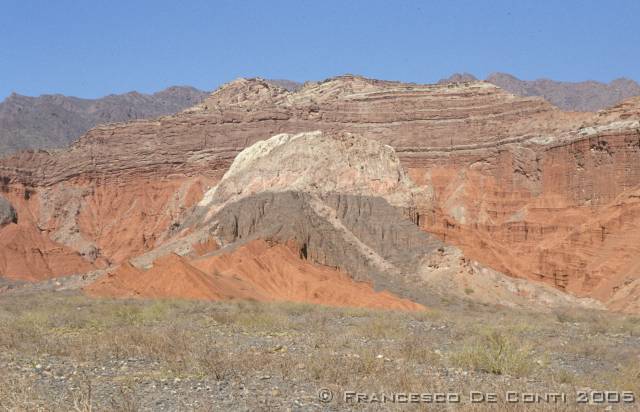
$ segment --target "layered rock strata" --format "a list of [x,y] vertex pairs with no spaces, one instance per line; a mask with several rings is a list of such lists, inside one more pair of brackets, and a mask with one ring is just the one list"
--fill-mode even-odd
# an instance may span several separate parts
[[[300,259],[348,273],[351,278],[427,305],[446,295],[484,301],[493,297],[493,303],[514,306],[533,306],[592,305],[593,302],[582,302],[542,286],[508,280],[505,276],[464,258],[459,250],[444,245],[440,240],[419,230],[420,214],[416,212],[416,203],[428,207],[429,196],[407,179],[393,149],[351,134],[311,132],[295,135],[278,135],[257,143],[241,152],[217,186],[207,192],[185,223],[176,229],[176,240],[131,261],[138,269],[152,271],[158,261],[175,252],[196,263],[203,259],[194,246],[196,240],[213,239],[221,248],[214,251],[214,255],[233,253],[247,244],[262,241],[288,246]],[[474,297],[460,295],[472,286],[479,292]]]
[[[147,224],[145,236],[124,235],[124,240],[100,238],[105,232],[118,233],[113,224],[90,230],[87,224],[78,226],[82,238],[97,245],[97,253],[84,254],[90,260],[95,255],[114,264],[158,247],[189,219],[189,210],[226,172],[235,156],[244,148],[268,136],[313,130],[353,133],[393,147],[408,175],[429,195],[429,201],[415,204],[415,216],[422,228],[460,247],[465,255],[510,276],[545,282],[561,290],[606,301],[618,296],[616,307],[624,309],[623,291],[639,276],[633,269],[634,256],[639,255],[628,231],[639,222],[633,208],[639,174],[638,163],[640,103],[636,98],[597,114],[563,112],[539,98],[519,98],[483,81],[441,85],[415,85],[345,76],[309,84],[292,93],[258,79],[234,81],[218,90],[201,104],[174,116],[95,128],[67,151],[22,153],[0,161],[0,176],[5,187],[18,198],[34,193],[26,208],[47,210],[53,206],[37,193],[72,185],[88,191],[78,210],[97,216],[113,215],[113,202],[94,202],[96,192],[117,194],[125,187],[136,200],[135,192],[145,189],[147,199],[158,201],[142,203],[124,199],[113,218],[132,224],[139,218]],[[75,248],[77,237],[57,236],[63,246]],[[51,218],[44,232],[53,233],[63,226]],[[166,198],[178,198],[177,208],[167,207]],[[192,196],[179,196],[185,184]],[[21,217],[23,208],[9,197]],[[62,215],[78,220],[70,210]]]

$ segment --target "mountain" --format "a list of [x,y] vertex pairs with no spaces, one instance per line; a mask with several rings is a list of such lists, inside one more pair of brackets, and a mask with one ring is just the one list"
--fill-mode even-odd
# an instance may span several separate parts
[[[148,119],[175,113],[199,103],[209,94],[191,87],[172,87],[150,95],[133,92],[120,95],[111,95],[98,99],[83,99],[58,95],[45,95],[38,97],[30,97],[13,94],[0,103],[0,156],[26,149],[48,149],[65,147],[92,128],[100,124],[124,122],[139,119]],[[494,73],[488,77],[487,81],[519,96],[540,96],[563,110],[578,111],[597,111],[614,105],[629,97],[640,95],[640,85],[632,80],[622,78],[613,81],[609,84],[591,81],[577,83],[561,82],[543,79],[532,81],[524,81],[506,73]],[[300,90],[304,84],[295,81],[280,79],[264,80],[274,86],[293,92]],[[457,73],[445,79],[441,79],[438,84],[476,81],[476,77],[468,73]]]
[[[406,84],[347,75],[308,83],[294,93],[261,79],[239,79],[224,85],[197,105],[168,117],[96,126],[68,148],[53,152],[23,152],[0,159],[1,192],[17,213],[17,221],[0,228],[0,272],[6,279],[36,280],[105,270],[98,284],[86,285],[92,293],[111,295],[128,288],[153,297],[162,293],[188,297],[192,290],[183,285],[202,285],[207,295],[279,300],[290,291],[291,299],[346,305],[369,301],[373,292],[385,292],[391,305],[432,307],[442,297],[521,307],[590,306],[637,312],[640,254],[640,98],[632,98],[599,113],[564,112],[540,97],[518,97],[488,82],[472,81],[434,85]],[[185,283],[162,288],[135,283],[136,277],[166,279],[162,268],[176,269]],[[334,278],[344,280],[347,275],[348,298],[318,281]],[[316,295],[293,286],[301,284],[321,286]],[[277,259],[298,270],[278,270]]]
[[465,72],[461,73],[455,73],[450,76],[447,78],[440,79],[436,84],[458,83],[477,81],[478,79],[472,74]]
[[24,149],[42,149],[64,147],[93,127],[99,124],[129,121],[137,119],[146,119],[174,113],[198,103],[209,94],[190,87],[172,87],[150,95],[133,92],[120,95],[111,95],[98,99],[84,99],[59,95],[44,95],[37,97],[24,96],[13,93],[0,104],[0,156]]
[[[630,97],[640,96],[640,84],[627,78],[620,78],[607,83],[594,81],[572,82],[564,82],[545,79],[530,81],[521,80],[512,75],[504,73],[492,73],[485,81],[496,85],[511,93],[520,96],[540,96],[563,110],[591,112],[601,110],[615,105]],[[457,73],[439,81],[440,84],[470,81],[478,80],[474,76],[468,73]]]
[[632,80],[625,78],[616,79],[608,83],[593,81],[588,81],[573,83],[542,79],[531,81],[524,81],[508,74],[500,73],[493,73],[485,80],[496,85],[510,92],[523,96],[541,96],[553,104],[565,110],[582,111],[598,111],[612,106],[619,103],[627,98],[640,95],[640,84]]

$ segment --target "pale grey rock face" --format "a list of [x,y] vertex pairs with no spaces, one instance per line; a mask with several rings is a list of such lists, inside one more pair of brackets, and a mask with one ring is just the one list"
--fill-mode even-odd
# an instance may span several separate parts
[[17,214],[15,210],[8,200],[1,195],[0,196],[0,227],[4,226],[10,223],[17,223]]

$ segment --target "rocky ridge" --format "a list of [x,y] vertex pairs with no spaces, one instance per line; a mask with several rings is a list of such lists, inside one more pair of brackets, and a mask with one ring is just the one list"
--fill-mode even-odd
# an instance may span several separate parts
[[[254,144],[238,154],[220,182],[212,189],[206,193],[199,206],[211,210],[217,205],[242,198],[261,191],[300,191],[312,193],[348,193],[356,195],[374,195],[386,199],[389,203],[402,207],[414,207],[418,203],[427,204],[429,199],[427,194],[419,190],[407,176],[394,150],[389,146],[349,133],[330,133],[316,132],[292,134],[280,134]],[[420,195],[424,198],[416,200]]]
[[[486,78],[487,82],[494,84],[509,92],[519,96],[540,96],[561,109],[569,111],[581,111],[585,112],[603,110],[632,97],[640,95],[640,84],[628,78],[619,78],[607,83],[594,81],[572,82],[555,81],[550,79],[540,79],[531,81],[521,80],[512,75],[505,73],[496,72],[491,74]],[[455,73],[449,77],[439,80],[440,84],[478,81],[476,77],[468,73]]]
[[49,149],[66,146],[96,125],[110,123],[157,117],[174,113],[199,103],[208,93],[189,87],[175,86],[153,94],[145,94],[134,92],[118,95],[111,95],[96,99],[84,99],[56,94],[36,97],[24,96],[14,93],[0,103],[0,156],[27,149]]
[[29,185],[50,185],[79,176],[92,179],[123,179],[129,172],[137,175],[206,174],[220,177],[243,148],[263,139],[283,132],[296,133],[314,130],[352,132],[394,147],[401,159],[413,157],[415,152],[440,150],[444,153],[506,144],[534,138],[538,139],[576,129],[593,116],[585,114],[565,114],[538,98],[518,98],[488,83],[478,82],[466,85],[417,85],[344,76],[317,83],[308,83],[294,94],[259,79],[239,79],[220,88],[199,105],[175,115],[152,120],[100,126],[91,130],[69,149],[54,153],[21,153],[2,160],[0,170],[7,179]]
[[[159,247],[188,221],[189,212],[220,179],[242,149],[268,136],[317,130],[328,133],[351,133],[393,147],[406,173],[432,200],[415,204],[420,228],[462,248],[463,255],[509,276],[544,282],[567,292],[608,302],[614,292],[620,295],[634,279],[632,268],[635,246],[628,241],[622,254],[615,248],[637,221],[629,202],[615,206],[638,185],[638,102],[634,99],[599,114],[562,112],[538,97],[520,98],[484,82],[437,85],[417,85],[344,76],[310,84],[293,93],[258,79],[241,79],[223,86],[201,104],[171,117],[94,128],[69,149],[53,153],[22,153],[0,161],[0,172],[6,184],[6,197],[18,208],[37,209],[38,225],[54,232],[69,217],[83,238],[96,244],[100,256],[115,264]],[[77,214],[40,199],[39,192],[64,188],[83,189]],[[147,229],[128,234],[117,224],[103,225],[97,217],[111,215],[114,220]],[[598,219],[607,207],[622,213],[606,223]],[[596,266],[598,262],[618,262],[613,274]],[[60,244],[75,244],[65,235],[58,237]],[[31,200],[16,202],[28,192],[36,193]]]
[[[542,301],[546,309],[563,305],[598,306],[595,302],[575,299],[542,285],[529,285],[525,282],[517,283],[494,271],[489,273],[481,264],[465,260],[459,250],[444,245],[440,240],[420,230],[416,203],[426,207],[428,196],[407,179],[393,149],[348,133],[309,132],[295,135],[278,135],[250,146],[239,154],[221,181],[207,193],[182,226],[176,229],[175,240],[132,261],[133,265],[149,272],[157,270],[157,263],[174,253],[184,256],[183,265],[207,269],[203,275],[215,273],[218,265],[209,262],[241,250],[245,259],[251,259],[251,245],[262,241],[286,246],[302,260],[346,273],[355,281],[373,285],[375,289],[410,298],[415,302],[428,307],[440,297],[457,293],[460,298],[464,289],[485,284],[473,298],[483,300],[492,295],[494,301],[504,305],[539,307]],[[226,296],[245,297],[255,286],[236,287],[228,285],[217,287],[212,296],[221,296],[220,288]],[[194,236],[199,239],[214,239],[220,248],[201,256],[195,256]],[[252,270],[265,283],[271,282],[271,276],[258,267]],[[448,288],[442,288],[442,278],[456,276],[461,282],[448,282]],[[104,288],[119,279],[117,271],[112,281],[108,276]],[[100,290],[101,280],[87,290]],[[256,294],[251,299],[264,299],[264,295]],[[151,288],[155,283],[151,280],[145,284]],[[149,279],[162,279],[157,273]],[[437,269],[441,277],[431,276]],[[171,273],[182,273],[179,268]],[[233,270],[237,277],[239,268]],[[190,240],[185,244],[183,236]]]

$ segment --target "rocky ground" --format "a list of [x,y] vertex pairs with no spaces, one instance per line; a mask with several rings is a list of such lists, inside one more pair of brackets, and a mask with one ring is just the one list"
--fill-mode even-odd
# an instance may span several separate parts
[[[462,302],[415,313],[336,308],[296,304],[262,304],[244,301],[219,302],[116,300],[91,299],[75,291],[17,288],[0,296],[0,410],[249,410],[342,410],[349,408],[388,410],[606,410],[637,410],[638,403],[577,404],[577,393],[584,391],[598,399],[600,391],[608,391],[613,401],[618,390],[640,395],[640,318],[584,310],[535,313]],[[408,393],[450,393],[452,403],[355,403],[354,398],[343,398],[350,391],[372,395]],[[534,394],[565,393],[566,402],[506,403],[506,391],[515,391],[514,397]],[[472,391],[476,399],[495,392],[496,403],[470,401]],[[318,397],[323,388],[325,398]],[[457,393],[461,403],[454,402]]]

